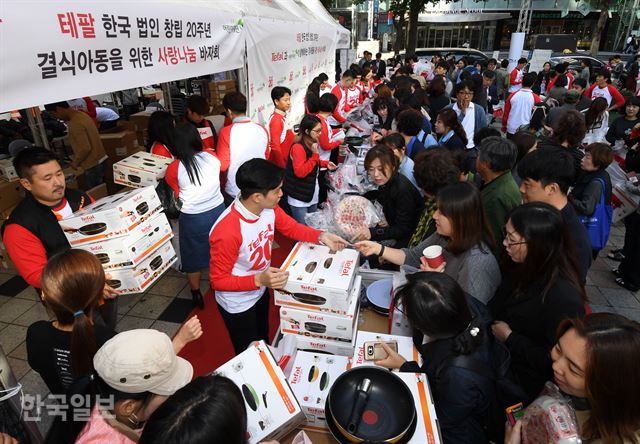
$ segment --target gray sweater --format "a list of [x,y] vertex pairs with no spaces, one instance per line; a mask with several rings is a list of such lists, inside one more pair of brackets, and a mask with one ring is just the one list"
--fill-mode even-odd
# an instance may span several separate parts
[[446,248],[448,241],[444,236],[434,233],[414,248],[404,248],[405,256],[405,265],[419,268],[423,250],[427,247],[433,245],[443,246],[443,252],[446,263],[444,272],[457,281],[463,290],[485,304],[490,301],[501,282],[501,274],[497,261],[487,245],[477,246],[458,255],[451,254]]

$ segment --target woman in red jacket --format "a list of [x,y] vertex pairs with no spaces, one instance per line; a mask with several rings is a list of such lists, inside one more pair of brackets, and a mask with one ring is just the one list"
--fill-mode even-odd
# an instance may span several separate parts
[[300,223],[305,223],[305,215],[316,211],[319,197],[318,175],[320,168],[327,168],[332,171],[336,169],[336,165],[332,161],[320,159],[318,142],[322,127],[320,119],[316,116],[310,115],[305,115],[300,124],[299,133],[302,139],[292,146],[285,171],[284,190],[287,196],[293,217]]

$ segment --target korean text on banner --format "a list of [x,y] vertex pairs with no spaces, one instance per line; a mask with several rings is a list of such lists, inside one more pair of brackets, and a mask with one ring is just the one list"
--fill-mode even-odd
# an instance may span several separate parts
[[[243,20],[233,13],[177,2],[96,2],[12,0],[3,0],[0,35],[0,112],[68,99],[158,83],[240,68],[243,64],[244,42]],[[32,39],[24,33],[35,32]]]
[[247,56],[249,113],[252,120],[265,124],[274,109],[270,94],[272,88],[276,86],[286,86],[292,90],[291,107],[286,120],[292,124],[299,123],[304,113],[304,97],[308,86],[317,75],[324,72],[329,76],[330,82],[334,81],[336,42],[340,36],[339,27],[301,22],[293,22],[282,23],[276,26],[269,22],[247,18]]

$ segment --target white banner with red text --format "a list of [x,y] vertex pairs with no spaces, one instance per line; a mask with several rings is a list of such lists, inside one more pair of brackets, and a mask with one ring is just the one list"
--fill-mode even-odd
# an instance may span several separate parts
[[85,96],[110,92],[240,68],[244,65],[244,22],[239,14],[175,2],[104,2],[3,0],[0,10],[0,112]]
[[266,124],[274,109],[270,93],[274,86],[285,86],[292,90],[291,109],[286,117],[290,127],[299,123],[305,111],[304,100],[307,87],[316,76],[323,72],[328,75],[330,84],[335,80],[335,68],[336,44],[342,34],[338,26],[325,26],[318,23],[288,22],[251,18],[246,18],[246,24],[248,88],[247,94],[249,106],[248,114],[254,121]]

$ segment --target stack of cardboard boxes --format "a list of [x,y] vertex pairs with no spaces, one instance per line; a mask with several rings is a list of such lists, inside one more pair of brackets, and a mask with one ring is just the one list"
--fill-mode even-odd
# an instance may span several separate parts
[[132,190],[100,199],[61,221],[60,224],[71,246],[89,251],[96,255],[110,276],[109,285],[118,290],[122,294],[142,292],[161,276],[176,259],[176,254],[171,244],[172,232],[168,221],[162,210],[161,203],[153,187]]
[[213,109],[212,113],[216,114],[225,109],[222,106],[222,100],[225,94],[232,92],[237,91],[236,84],[234,80],[222,80],[220,81],[213,81],[208,84],[208,96],[206,97],[210,105]]
[[133,125],[136,133],[136,137],[139,145],[144,147],[148,138],[148,125],[150,117],[153,112],[143,111],[131,115],[129,118],[129,122]]
[[123,185],[134,188],[140,188],[148,186],[156,187],[160,179],[164,178],[167,167],[174,161],[165,157],[155,155],[141,151],[118,162],[113,165],[113,169],[114,183]]
[[289,279],[285,288],[274,292],[275,305],[280,306],[280,329],[283,335],[296,335],[297,349],[327,352],[344,356],[352,356],[355,336],[358,325],[361,278],[357,276],[358,264],[358,252],[351,249],[332,251],[327,246],[297,243],[281,268],[289,273]]

